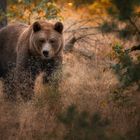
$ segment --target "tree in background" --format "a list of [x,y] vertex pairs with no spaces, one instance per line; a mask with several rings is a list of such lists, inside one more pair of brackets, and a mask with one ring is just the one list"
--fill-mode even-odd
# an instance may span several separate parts
[[16,20],[30,24],[33,20],[44,19],[60,19],[60,10],[56,5],[55,3],[49,0],[20,0],[16,1],[7,3],[9,4],[8,7],[8,16],[10,20]]
[[[109,22],[105,22],[102,27],[103,31],[112,32],[117,31],[121,39],[129,39],[135,36],[139,38],[140,28],[139,30],[139,25],[138,21],[140,17],[140,10],[139,12],[140,1],[138,0],[108,0],[111,4],[111,5],[108,9],[107,7],[107,12],[111,17],[111,21]],[[118,23],[116,21],[120,22],[124,24],[126,25],[121,29],[118,27]],[[116,26],[112,26],[112,29],[110,25],[114,25]],[[106,30],[109,28],[111,30]]]
[[[134,114],[139,115],[140,114],[139,110],[139,106],[137,104],[135,99],[133,98],[137,98],[139,97],[140,85],[140,51],[139,53],[140,47],[140,26],[139,22],[140,18],[140,0],[109,0],[111,3],[111,7],[107,8],[107,12],[110,16],[110,20],[109,18],[102,24],[101,29],[105,34],[108,33],[114,33],[117,35],[116,38],[119,37],[120,41],[120,42],[115,43],[113,46],[113,61],[115,57],[115,64],[112,64],[112,67],[119,81],[119,83],[117,87],[111,91],[111,102],[115,105],[128,109],[128,105],[131,108],[135,107],[137,109]],[[128,140],[132,140],[130,139],[136,140],[140,139],[140,133],[136,130],[139,130],[140,125],[139,124],[135,125],[134,124],[134,129],[127,133],[126,138]],[[127,49],[125,48],[124,43],[128,43],[128,41],[133,41],[133,43],[136,43],[136,46],[128,46],[131,48]],[[132,51],[137,51],[137,53],[132,53]],[[123,45],[122,46],[121,40],[123,41]]]
[[0,0],[0,28],[4,27],[7,23],[6,10],[7,12],[7,1],[5,0]]
[[[126,42],[133,39],[134,40],[140,44],[139,40],[140,36],[140,30],[139,26],[140,12],[139,10],[140,2],[139,0],[108,0],[111,4],[109,8],[106,9],[106,10],[110,17],[101,24],[100,29],[103,33],[114,33],[118,36],[115,37],[118,37],[125,42]],[[112,66],[115,71],[115,73],[117,76],[120,82],[120,85],[118,90],[122,93],[124,91],[129,87],[136,85],[138,86],[138,89],[140,89],[140,72],[139,74],[140,68],[140,63],[139,54],[134,58],[131,54],[130,52],[135,50],[139,50],[140,49],[140,45],[136,46],[130,46],[130,49],[126,50],[125,50],[123,45],[120,44],[122,43],[118,43],[114,45],[113,50],[115,54],[116,60],[116,64]]]
[[18,21],[30,24],[32,21],[40,19],[61,19],[60,12],[60,10],[52,0],[0,0],[0,7],[1,11],[0,20],[0,27],[2,27],[6,25],[7,24],[7,20],[11,22],[12,21]]

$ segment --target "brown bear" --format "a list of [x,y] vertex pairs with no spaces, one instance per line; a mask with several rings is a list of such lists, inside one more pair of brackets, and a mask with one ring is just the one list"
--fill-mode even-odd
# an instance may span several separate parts
[[[40,72],[44,72],[45,73],[43,79],[44,82],[47,83],[57,84],[57,78],[53,81],[53,76],[56,71],[57,70],[61,68],[62,61],[63,39],[63,25],[61,22],[57,22],[54,24],[44,21],[37,21],[30,25],[20,24],[20,23],[8,25],[0,30],[0,51],[1,49],[0,56],[0,75],[4,80],[6,87],[5,86],[6,95],[11,98],[15,99],[15,90],[21,93],[22,98],[26,100],[31,98],[33,94],[33,90],[34,82],[37,76]],[[9,71],[13,70],[14,68],[14,74],[11,76],[8,75]]]

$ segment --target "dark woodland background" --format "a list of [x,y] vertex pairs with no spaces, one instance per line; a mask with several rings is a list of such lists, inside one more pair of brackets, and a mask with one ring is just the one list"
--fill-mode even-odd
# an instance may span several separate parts
[[22,22],[28,24],[30,24],[37,20],[63,21],[65,27],[64,32],[65,44],[64,51],[63,74],[59,89],[55,89],[41,84],[41,75],[37,77],[35,88],[35,97],[30,101],[26,103],[21,101],[14,103],[4,100],[3,95],[3,84],[1,79],[0,88],[0,139],[3,140],[84,140],[139,140],[140,138],[140,53],[140,0],[0,0],[0,28],[1,28],[13,22]]

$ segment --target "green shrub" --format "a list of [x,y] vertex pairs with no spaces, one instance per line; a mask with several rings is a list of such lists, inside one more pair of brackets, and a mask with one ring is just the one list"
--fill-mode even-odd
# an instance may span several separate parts
[[91,115],[86,111],[78,111],[78,110],[75,105],[71,105],[63,112],[58,116],[58,120],[65,125],[66,132],[64,136],[64,140],[73,140],[71,139],[78,140],[94,140],[92,139],[101,140],[107,140],[108,138],[106,134],[106,127],[107,127],[109,123],[107,119],[103,119],[100,114],[98,112]]

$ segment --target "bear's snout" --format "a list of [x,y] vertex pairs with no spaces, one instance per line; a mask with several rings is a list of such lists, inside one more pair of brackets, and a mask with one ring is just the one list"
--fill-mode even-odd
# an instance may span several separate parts
[[46,58],[47,57],[49,56],[49,51],[45,50],[44,49],[43,54]]

